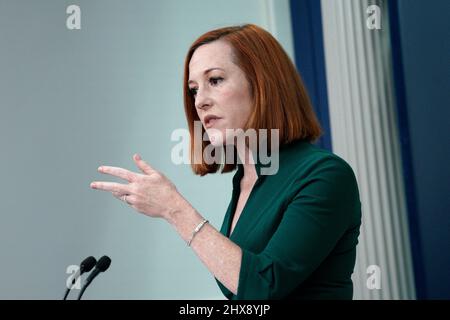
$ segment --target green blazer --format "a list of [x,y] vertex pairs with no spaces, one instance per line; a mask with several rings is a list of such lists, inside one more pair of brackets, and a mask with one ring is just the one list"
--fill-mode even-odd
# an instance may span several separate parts
[[356,250],[361,222],[361,206],[356,178],[351,168],[343,159],[332,153],[305,141],[297,141],[280,148],[279,157],[279,171],[273,175],[261,175],[262,164],[257,161],[255,165],[258,177],[231,236],[229,230],[240,192],[240,181],[243,175],[243,167],[240,163],[233,179],[233,193],[220,232],[241,247],[243,253],[236,296],[217,281],[222,292],[229,299],[352,299],[353,285],[351,278],[355,264]]

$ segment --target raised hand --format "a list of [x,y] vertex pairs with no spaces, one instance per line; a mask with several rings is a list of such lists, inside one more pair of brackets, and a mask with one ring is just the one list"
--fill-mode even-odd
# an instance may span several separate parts
[[142,174],[133,172],[123,168],[108,166],[99,166],[98,171],[104,174],[109,174],[118,177],[127,181],[127,184],[123,184],[114,182],[96,181],[91,183],[91,188],[111,192],[112,195],[128,204],[137,211],[149,216],[166,218],[175,211],[180,209],[180,205],[186,205],[184,198],[178,192],[174,184],[161,173],[154,169],[137,154],[132,157],[137,166],[142,172]]

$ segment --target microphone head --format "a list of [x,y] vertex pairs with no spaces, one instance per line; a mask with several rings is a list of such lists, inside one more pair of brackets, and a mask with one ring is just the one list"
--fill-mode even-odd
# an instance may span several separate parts
[[82,274],[85,272],[89,272],[97,264],[97,260],[92,256],[89,256],[81,262],[80,267],[80,274]]
[[105,255],[100,258],[96,265],[96,268],[100,270],[102,272],[106,271],[109,267],[111,263],[111,259],[107,256]]

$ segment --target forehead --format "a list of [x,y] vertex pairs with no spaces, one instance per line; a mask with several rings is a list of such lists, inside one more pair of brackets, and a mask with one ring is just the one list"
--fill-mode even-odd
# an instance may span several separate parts
[[189,66],[189,70],[191,77],[191,79],[195,77],[200,75],[205,70],[216,67],[223,68],[231,67],[232,63],[232,48],[227,42],[223,41],[216,41],[203,45],[196,49],[190,61]]

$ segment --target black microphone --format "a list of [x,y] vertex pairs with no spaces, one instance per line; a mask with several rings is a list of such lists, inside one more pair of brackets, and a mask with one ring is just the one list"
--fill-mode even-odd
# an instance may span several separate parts
[[89,256],[81,262],[80,267],[78,271],[78,273],[72,280],[72,282],[71,287],[67,288],[65,294],[63,298],[65,301],[72,287],[75,283],[78,277],[80,277],[83,273],[88,272],[96,265],[97,261],[93,256]]
[[107,256],[105,255],[100,258],[97,263],[94,270],[90,273],[85,282],[82,288],[78,297],[78,300],[80,300],[86,289],[96,276],[101,272],[102,272],[106,271],[109,267],[111,263],[111,259]]

